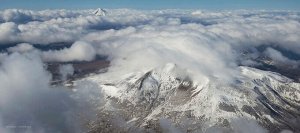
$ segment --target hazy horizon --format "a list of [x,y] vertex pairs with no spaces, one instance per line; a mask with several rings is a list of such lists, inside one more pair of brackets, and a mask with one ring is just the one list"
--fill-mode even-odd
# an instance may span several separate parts
[[156,0],[148,1],[126,0],[121,1],[121,0],[112,1],[102,0],[95,1],[69,0],[60,1],[58,0],[49,1],[47,0],[43,1],[39,0],[27,0],[29,1],[16,0],[12,1],[8,0],[1,0],[0,10],[16,8],[19,9],[42,10],[47,9],[88,9],[101,7],[102,8],[115,9],[119,8],[140,9],[148,10],[165,9],[193,9],[216,10],[234,10],[238,9],[261,10],[295,10],[299,11],[300,7],[300,1],[294,0],[284,0],[286,1],[280,0],[275,1],[269,0],[242,0],[244,1],[236,0],[229,0],[225,1],[217,0],[208,1],[200,0],[199,1],[193,0],[180,1],[178,0],[168,1],[170,0],[162,1]]

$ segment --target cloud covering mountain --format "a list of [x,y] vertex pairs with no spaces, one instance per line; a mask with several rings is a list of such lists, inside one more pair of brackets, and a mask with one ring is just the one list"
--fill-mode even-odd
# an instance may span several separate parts
[[[226,83],[236,83],[236,78],[242,75],[237,66],[241,65],[250,66],[262,66],[261,58],[267,58],[276,64],[290,66],[294,69],[298,69],[300,61],[300,13],[289,11],[250,11],[246,10],[226,11],[175,10],[160,10],[146,11],[123,9],[115,9],[107,10],[106,16],[97,16],[93,14],[93,10],[80,10],[76,11],[64,10],[50,10],[36,11],[12,9],[0,11],[0,46],[1,50],[0,57],[0,115],[4,120],[11,116],[10,111],[18,109],[17,105],[22,105],[22,110],[32,117],[32,121],[39,123],[45,119],[32,112],[40,111],[35,107],[40,104],[41,107],[56,106],[65,107],[63,102],[56,99],[62,99],[73,102],[78,102],[64,92],[60,92],[63,88],[52,88],[49,84],[51,75],[46,70],[42,63],[52,62],[92,61],[98,56],[107,56],[110,61],[110,66],[105,74],[110,80],[119,80],[120,76],[136,72],[146,72],[155,68],[163,66],[168,63],[173,63],[184,69],[192,79],[200,84],[218,81]],[[62,109],[54,109],[52,113],[64,112],[68,111],[67,107]],[[54,44],[63,47],[58,49],[51,49]],[[161,124],[169,126],[168,122],[163,120]],[[30,101],[42,101],[36,104]],[[22,118],[21,113],[16,119]],[[47,48],[42,50],[41,46]],[[59,113],[58,115],[67,116]]]

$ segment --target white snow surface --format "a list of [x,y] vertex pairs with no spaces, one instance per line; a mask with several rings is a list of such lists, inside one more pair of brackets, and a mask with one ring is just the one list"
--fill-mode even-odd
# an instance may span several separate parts
[[[137,81],[147,72],[138,72],[129,74],[125,76],[121,76],[117,79],[109,80],[108,74],[93,75],[95,76],[85,78],[84,80],[89,80],[98,83],[101,88],[106,91],[106,95],[118,98],[120,101],[125,100],[129,101],[133,104],[137,104],[143,98],[150,107],[151,100],[156,99],[164,98],[165,102],[162,103],[154,108],[152,112],[146,117],[146,120],[157,119],[162,110],[169,112],[178,111],[182,112],[191,110],[195,117],[199,117],[204,116],[207,120],[207,127],[214,125],[221,118],[223,119],[234,120],[238,118],[255,119],[255,117],[246,113],[238,113],[227,111],[220,109],[220,104],[224,103],[236,108],[236,110],[241,110],[244,104],[253,107],[257,105],[256,101],[257,95],[254,91],[254,87],[258,86],[259,87],[268,85],[275,89],[278,93],[284,97],[289,98],[291,102],[296,101],[295,104],[299,104],[300,93],[299,89],[300,85],[299,83],[295,83],[290,79],[273,72],[264,71],[248,67],[240,66],[239,70],[242,74],[238,76],[239,83],[234,84],[219,82],[216,78],[215,80],[205,79],[200,81],[189,79],[188,70],[181,69],[177,64],[169,63],[164,66],[156,68],[150,71],[151,73],[144,81],[140,91],[138,91]],[[188,80],[191,80],[190,84],[193,89],[187,97],[189,100],[185,102],[183,95],[176,95],[182,93],[177,89],[181,83],[185,85]],[[292,91],[280,91],[280,86],[289,86],[296,88],[296,92],[293,92],[294,97],[291,97]],[[266,115],[262,115],[267,119],[274,122],[273,118]],[[106,83],[113,84],[114,87],[104,84]],[[256,82],[255,81],[258,80],[262,83]],[[262,90],[262,93],[268,93]],[[180,79],[184,81],[175,80],[177,79]],[[274,103],[276,103],[276,99],[274,99]]]

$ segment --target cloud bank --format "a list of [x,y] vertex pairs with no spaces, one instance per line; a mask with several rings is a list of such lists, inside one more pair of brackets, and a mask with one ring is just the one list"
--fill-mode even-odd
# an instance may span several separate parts
[[[43,62],[64,62],[83,61],[89,61],[93,60],[96,56],[97,53],[91,44],[81,41],[76,41],[76,42],[72,44],[68,49],[67,47],[57,50],[46,50],[46,51],[39,49],[36,48],[32,45],[28,43],[22,43],[18,44],[15,46],[7,48],[7,52],[10,53],[15,53],[13,52],[22,53],[36,53],[36,56],[40,56],[38,57],[42,58]],[[2,53],[4,55],[8,53]]]

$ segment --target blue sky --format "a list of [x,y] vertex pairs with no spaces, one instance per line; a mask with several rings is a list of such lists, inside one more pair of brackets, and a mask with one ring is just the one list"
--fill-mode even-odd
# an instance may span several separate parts
[[214,10],[241,9],[267,9],[290,10],[300,10],[300,0],[0,0],[0,9],[17,8],[38,10],[45,9],[76,9],[99,8],[97,7],[106,8],[125,8],[146,9],[168,9],[172,8],[189,9],[210,9]]

